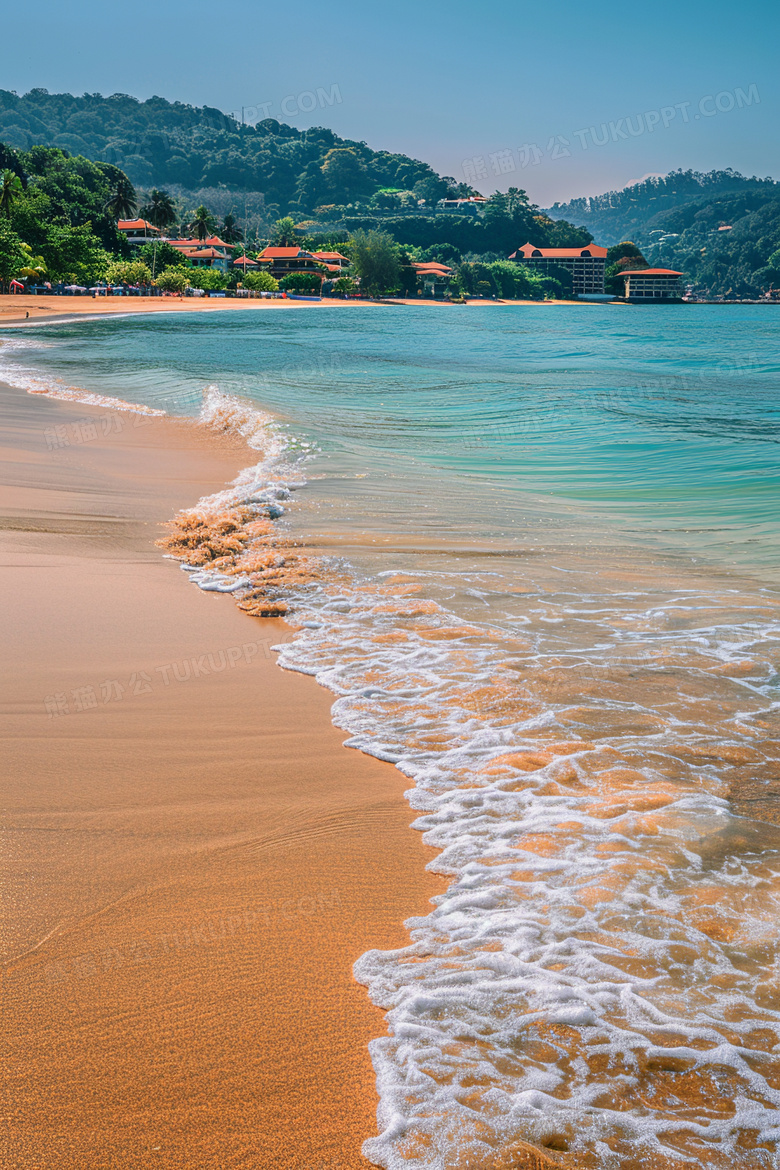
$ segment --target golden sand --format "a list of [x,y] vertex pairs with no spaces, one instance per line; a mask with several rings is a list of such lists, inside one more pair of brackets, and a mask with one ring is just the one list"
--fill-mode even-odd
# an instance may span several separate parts
[[366,1042],[385,1032],[384,1017],[350,975],[353,962],[366,948],[405,946],[404,918],[421,913],[443,883],[423,870],[431,854],[411,828],[402,777],[390,766],[345,749],[329,718],[330,696],[307,677],[279,670],[269,646],[291,635],[283,622],[252,619],[225,598],[200,591],[154,547],[160,522],[228,482],[247,461],[245,448],[180,420],[129,416],[123,431],[61,450],[47,451],[43,430],[94,414],[94,409],[0,387],[4,497],[0,571],[4,583],[3,644],[8,664],[1,694],[7,831],[3,880],[6,909],[4,999],[10,1122],[3,1164],[26,1170],[254,1168],[261,1170],[345,1170],[367,1166],[359,1147],[375,1130],[376,1092]]

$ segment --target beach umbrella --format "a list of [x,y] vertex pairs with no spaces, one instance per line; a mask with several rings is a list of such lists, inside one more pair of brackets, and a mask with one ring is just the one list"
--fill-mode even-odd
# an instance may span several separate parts
[[77,292],[84,291],[88,291],[85,286],[81,286],[74,284],[64,286],[66,291],[72,291]]

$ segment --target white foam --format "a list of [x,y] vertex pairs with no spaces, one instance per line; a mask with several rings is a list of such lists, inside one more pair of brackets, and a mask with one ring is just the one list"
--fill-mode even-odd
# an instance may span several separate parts
[[54,375],[44,375],[40,371],[13,360],[9,361],[3,360],[15,353],[52,347],[51,343],[16,338],[6,341],[0,341],[0,379],[29,393],[101,408],[152,416],[164,416],[166,411],[141,404],[128,402],[113,396],[99,394],[69,384]]
[[[770,1042],[780,1044],[780,1013],[765,991],[777,979],[780,854],[758,832],[759,849],[728,842],[741,828],[730,811],[719,752],[753,749],[762,718],[778,705],[772,689],[780,621],[769,599],[713,598],[680,589],[674,595],[555,593],[548,586],[520,597],[503,588],[501,575],[480,573],[462,593],[470,625],[449,607],[393,591],[391,570],[366,580],[338,561],[338,583],[314,583],[292,599],[298,635],[277,648],[283,667],[313,675],[336,695],[333,720],[350,733],[346,744],[396,765],[415,784],[407,795],[427,844],[439,851],[430,868],[453,879],[428,915],[408,920],[411,944],[393,952],[370,951],[355,963],[355,974],[387,1014],[389,1035],[370,1043],[380,1097],[378,1136],[365,1143],[364,1155],[381,1167],[446,1170],[469,1154],[478,1165],[515,1138],[598,1157],[602,1166],[619,1168],[626,1141],[635,1155],[671,1156],[676,1133],[690,1166],[738,1165],[744,1130],[771,1145],[780,1138],[780,1092],[774,1088]],[[200,502],[201,508],[286,502],[300,469],[300,448],[271,417],[214,389],[207,396],[203,421],[240,432],[263,457],[225,492]],[[678,1065],[703,1078],[712,1105],[692,1115],[684,1100],[647,1098],[666,1082],[651,1069]],[[678,676],[727,708],[718,727],[703,723]],[[589,728],[568,717],[576,699],[616,728],[588,743]],[[452,573],[417,573],[428,595],[452,596]],[[200,570],[190,575],[201,588],[239,588],[235,578]],[[738,664],[748,655],[757,662],[747,678],[712,673]],[[531,771],[522,762],[556,740],[576,747],[539,756]],[[772,1166],[774,1153],[757,1151],[752,1166]],[[491,607],[475,625],[474,603]],[[625,806],[608,804],[626,785]]]
[[[621,1164],[605,1143],[627,1133],[635,1149],[670,1156],[670,1132],[698,1133],[707,1148],[698,1165],[711,1165],[707,1158],[739,1156],[739,1133],[752,1128],[773,1143],[780,1133],[780,1099],[747,1037],[757,1027],[780,1040],[780,1012],[756,1000],[756,985],[776,977],[780,888],[761,855],[728,854],[710,871],[701,856],[733,821],[716,766],[691,767],[645,829],[641,808],[605,817],[590,748],[553,758],[531,773],[510,764],[493,780],[483,770],[506,753],[538,750],[540,740],[579,738],[558,717],[571,704],[563,694],[533,703],[533,686],[523,678],[531,709],[509,723],[487,704],[475,713],[471,699],[480,686],[512,685],[499,625],[443,641],[426,641],[423,631],[457,625],[463,620],[443,608],[420,618],[404,643],[377,642],[373,635],[409,623],[405,614],[381,611],[387,596],[356,579],[354,591],[322,589],[299,599],[296,618],[305,625],[294,641],[278,647],[282,666],[313,674],[337,695],[333,720],[351,733],[348,745],[394,763],[416,784],[409,797],[426,842],[441,852],[429,867],[454,879],[429,916],[408,921],[412,945],[394,952],[370,951],[355,964],[355,975],[388,1013],[389,1036],[370,1044],[381,1099],[378,1137],[366,1142],[363,1153],[379,1166],[400,1170],[416,1149],[415,1165],[445,1170],[472,1143],[485,1152],[517,1138],[542,1144],[553,1135],[565,1135],[571,1151],[601,1152],[604,1166]],[[640,610],[636,591],[626,595],[612,644],[589,648],[588,671],[618,652],[610,676],[618,677],[627,610],[639,654],[624,653],[632,670],[658,668],[645,647],[648,623],[655,626],[653,650],[704,655],[697,672],[739,659],[780,632],[777,617],[746,621],[677,631],[669,616],[677,604]],[[716,1087],[728,1068],[739,1078],[732,1114],[692,1121],[686,1112],[642,1105],[643,1072],[649,1061],[688,1061]],[[630,703],[600,696],[604,711],[659,719],[659,728],[601,741],[600,751],[633,747],[663,755],[680,742],[707,746],[702,728],[635,698]],[[728,942],[707,936],[689,905],[706,883],[714,888],[736,933]],[[542,1063],[534,1055],[538,1027],[575,1029],[578,1039],[561,1043],[557,1059]],[[727,684],[769,711],[769,661],[757,678]],[[665,774],[632,762],[642,793],[664,792]],[[540,650],[529,658],[541,667],[549,656],[547,623],[530,623]],[[583,1056],[604,1053],[621,1075],[593,1073]],[[651,1039],[665,1030],[686,1039],[668,1050]],[[617,1078],[623,1099],[619,1106],[605,1105]],[[548,857],[533,845],[545,837],[555,846]],[[732,745],[754,745],[755,739],[732,732]],[[613,610],[601,601],[594,609],[604,621]],[[440,743],[426,749],[428,730]],[[730,1018],[738,1002],[745,1018]]]

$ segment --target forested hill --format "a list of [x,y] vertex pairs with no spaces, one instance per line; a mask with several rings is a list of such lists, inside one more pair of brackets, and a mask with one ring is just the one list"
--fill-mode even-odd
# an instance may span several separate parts
[[660,214],[693,202],[709,202],[727,195],[754,193],[760,197],[759,202],[780,196],[780,184],[772,179],[748,178],[730,169],[705,173],[679,170],[662,177],[652,177],[619,191],[611,191],[601,195],[575,199],[563,204],[557,202],[546,212],[554,219],[562,218],[586,226],[600,245],[611,246],[627,239],[640,244],[648,243],[649,229],[658,227]]
[[342,139],[326,128],[302,131],[269,118],[250,127],[212,107],[197,107],[156,97],[143,102],[127,94],[73,96],[34,89],[22,96],[0,89],[0,141],[25,150],[36,144],[57,146],[71,153],[120,166],[139,188],[179,186],[191,190],[223,185],[235,191],[263,192],[266,205],[297,214],[334,201],[343,204],[366,199],[382,188],[413,190],[422,198],[441,198],[454,182],[443,181],[428,164],[399,154],[371,150],[365,143]]

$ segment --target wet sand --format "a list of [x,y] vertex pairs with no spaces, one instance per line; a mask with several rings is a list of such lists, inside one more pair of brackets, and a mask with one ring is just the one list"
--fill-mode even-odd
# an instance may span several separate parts
[[[249,461],[244,447],[182,421],[121,414],[106,435],[106,411],[34,396],[0,385],[3,504],[0,537],[5,662],[1,696],[7,833],[2,876],[7,914],[3,940],[10,1130],[3,1165],[42,1170],[233,1167],[345,1170],[369,1165],[360,1154],[361,1141],[375,1132],[376,1092],[366,1042],[385,1031],[384,1018],[350,974],[353,962],[365,949],[406,945],[405,917],[422,912],[444,883],[423,870],[432,853],[409,826],[403,779],[394,768],[346,749],[329,716],[331,697],[307,677],[280,671],[269,647],[291,635],[284,622],[250,619],[225,597],[201,592],[154,545],[159,522],[230,480]],[[96,418],[97,437],[74,442],[73,425]],[[55,427],[65,427],[70,443],[50,449]]]

